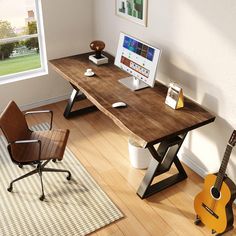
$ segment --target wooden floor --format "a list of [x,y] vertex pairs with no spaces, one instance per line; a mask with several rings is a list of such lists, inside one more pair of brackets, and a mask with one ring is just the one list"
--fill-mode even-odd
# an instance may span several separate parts
[[[200,191],[203,185],[203,179],[185,166],[189,178],[184,181],[145,200],[141,200],[135,193],[143,177],[145,171],[132,168],[129,162],[127,142],[129,137],[115,125],[112,121],[99,111],[67,120],[62,116],[66,102],[61,102],[39,108],[42,109],[50,109],[54,111],[54,123],[57,128],[67,128],[71,130],[68,145],[69,149],[74,153],[91,175],[119,208],[126,217],[96,232],[91,235],[104,236],[113,235],[142,236],[151,235],[160,236],[164,235],[169,236],[183,235],[190,236],[211,235],[211,231],[203,227],[194,225],[194,221],[195,215],[193,207],[194,196]],[[46,117],[39,116],[36,121],[39,122],[44,122]],[[236,235],[236,228],[234,230],[224,235]],[[170,169],[172,174],[176,170]]]

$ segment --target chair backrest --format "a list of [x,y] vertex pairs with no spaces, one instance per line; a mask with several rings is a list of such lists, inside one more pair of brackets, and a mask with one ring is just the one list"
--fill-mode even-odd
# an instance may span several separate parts
[[[14,101],[10,101],[9,103],[0,116],[0,127],[2,130],[8,142],[9,143],[14,141],[19,140],[29,139],[31,132],[28,128],[28,126],[25,117],[22,113],[19,108]],[[17,157],[22,151],[20,145],[13,145],[10,153],[12,158],[15,159],[14,156]]]

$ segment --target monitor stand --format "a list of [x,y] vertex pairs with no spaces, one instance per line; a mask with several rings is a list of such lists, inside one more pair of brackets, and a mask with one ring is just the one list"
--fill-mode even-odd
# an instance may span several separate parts
[[119,80],[120,84],[121,83],[133,91],[139,90],[150,86],[148,85],[142,81],[137,78],[133,76],[129,77],[127,77]]

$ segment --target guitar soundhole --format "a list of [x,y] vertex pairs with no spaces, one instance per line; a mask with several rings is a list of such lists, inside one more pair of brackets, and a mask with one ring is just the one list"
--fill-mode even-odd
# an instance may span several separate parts
[[214,187],[211,189],[211,193],[212,195],[215,199],[219,199],[220,197],[220,191],[216,190],[218,189]]

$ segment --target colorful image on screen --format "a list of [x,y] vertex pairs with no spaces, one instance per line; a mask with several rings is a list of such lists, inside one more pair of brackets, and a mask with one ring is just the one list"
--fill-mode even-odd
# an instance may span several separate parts
[[150,71],[141,66],[137,63],[123,56],[121,58],[121,64],[125,65],[126,66],[131,69],[132,69],[143,76],[145,76],[147,78],[149,77]]
[[154,48],[152,48],[142,43],[127,36],[124,37],[124,42],[123,47],[129,50],[130,51],[135,53],[151,61],[153,61],[155,51]]

